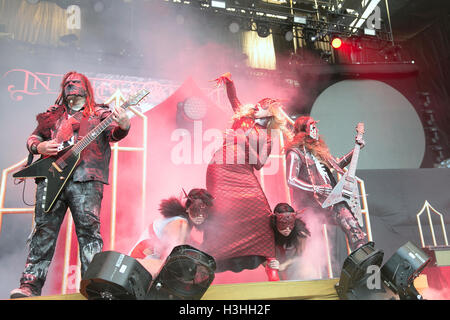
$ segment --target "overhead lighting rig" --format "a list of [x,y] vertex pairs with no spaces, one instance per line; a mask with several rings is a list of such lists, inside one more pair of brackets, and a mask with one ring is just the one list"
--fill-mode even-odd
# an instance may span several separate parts
[[[292,6],[282,1],[278,1],[270,0],[266,2],[258,0],[243,3],[238,0],[164,0],[165,2],[177,5],[184,5],[194,7],[201,10],[208,11],[214,14],[221,14],[252,23],[269,24],[269,28],[296,27],[300,29],[305,28],[316,30],[316,34],[321,34],[338,35],[344,37],[348,37],[358,35],[362,37],[376,37],[381,40],[390,41],[391,38],[387,31],[379,30],[367,30],[363,24],[366,20],[368,15],[372,12],[374,7],[378,4],[379,0],[367,0],[368,4],[365,8],[359,8],[359,12],[365,9],[361,14],[356,10],[348,8],[344,8],[344,2],[340,0],[335,1],[331,5],[329,1],[298,1]],[[302,38],[302,34],[298,35],[294,32],[291,38]],[[329,41],[321,37],[317,41]],[[254,32],[258,29],[253,28]]]

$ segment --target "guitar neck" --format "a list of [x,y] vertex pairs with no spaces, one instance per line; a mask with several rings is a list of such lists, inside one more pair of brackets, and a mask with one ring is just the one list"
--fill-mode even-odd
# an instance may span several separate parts
[[355,145],[351,161],[348,168],[348,176],[353,177],[355,177],[356,170],[359,156],[360,149],[360,145],[359,144],[355,144]]
[[[113,121],[113,117],[112,119],[113,114],[112,113],[108,116],[85,136],[72,148],[72,152],[76,155],[80,154],[84,149],[102,133]],[[128,103],[123,103],[122,108],[126,109],[129,105]]]

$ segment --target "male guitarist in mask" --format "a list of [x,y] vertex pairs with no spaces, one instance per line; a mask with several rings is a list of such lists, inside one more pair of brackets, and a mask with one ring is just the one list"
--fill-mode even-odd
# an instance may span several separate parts
[[[287,182],[292,191],[294,207],[299,208],[311,207],[315,212],[322,212],[327,216],[331,216],[337,225],[339,225],[346,235],[350,246],[351,250],[355,250],[367,242],[365,234],[359,225],[357,220],[352,213],[349,206],[344,202],[340,202],[334,205],[330,212],[330,208],[323,209],[322,204],[333,189],[336,184],[336,182],[330,170],[334,169],[341,174],[345,173],[341,170],[350,163],[353,154],[353,150],[343,157],[337,160],[332,157],[326,144],[319,135],[315,120],[312,117],[304,116],[298,118],[294,125],[294,137],[285,147],[287,160],[286,163],[286,171]],[[365,142],[361,139],[356,139],[356,143],[363,147]]]
[[81,276],[85,272],[94,255],[102,250],[103,242],[100,233],[100,211],[103,194],[103,185],[108,183],[110,154],[111,156],[110,142],[115,142],[124,138],[128,133],[130,126],[130,119],[123,108],[117,107],[111,112],[107,105],[96,104],[92,87],[87,77],[82,74],[72,71],[64,75],[61,84],[61,91],[54,105],[45,112],[37,115],[38,126],[27,140],[27,148],[31,154],[39,154],[43,157],[57,155],[58,151],[74,144],[112,113],[113,121],[104,131],[81,152],[80,160],[49,211],[45,212],[43,206],[46,188],[45,178],[36,178],[37,185],[35,211],[35,226],[29,241],[29,252],[24,270],[20,279],[20,287],[11,291],[11,298],[39,296],[47,275],[48,269],[54,254],[59,230],[67,209],[70,208],[74,223],[78,240],[81,264]]

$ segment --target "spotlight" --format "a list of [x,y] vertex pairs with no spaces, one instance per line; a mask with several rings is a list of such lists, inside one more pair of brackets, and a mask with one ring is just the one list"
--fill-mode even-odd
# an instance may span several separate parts
[[415,278],[421,273],[431,260],[425,253],[410,242],[408,242],[400,248],[396,252],[381,269],[381,273],[385,284],[393,291],[398,294],[401,300],[421,300],[422,298],[415,288],[413,283]]
[[226,9],[226,5],[225,1],[221,1],[213,0],[211,2],[211,7],[220,8]]
[[183,101],[178,102],[177,106],[176,119],[176,123],[179,128],[184,128],[188,130],[194,130],[194,121],[200,121],[206,116],[207,112],[207,106],[204,100],[198,97],[193,96],[187,98]]
[[237,33],[240,29],[240,26],[238,22],[234,21],[229,24],[229,31],[233,33]]
[[332,39],[331,44],[334,49],[338,49],[341,48],[343,42],[342,41],[339,37],[336,37]]
[[256,30],[259,37],[264,38],[269,36],[270,34],[270,29],[268,24],[260,22],[257,23],[257,28]]
[[293,32],[290,30],[286,32],[285,35],[285,40],[288,41],[292,41],[294,37]]
[[188,245],[181,245],[174,248],[166,260],[158,275],[155,279],[149,291],[147,298],[149,300],[199,300],[204,294],[214,279],[214,273],[216,268],[216,264],[214,258]]
[[375,250],[374,246],[374,242],[369,242],[351,253],[345,260],[343,265],[339,282],[335,287],[339,297],[345,300],[357,300],[362,294],[367,295],[364,291],[367,287],[366,285],[368,276],[367,271],[368,267],[373,266],[380,267],[382,263],[384,252],[380,250]]
[[296,23],[306,25],[307,23],[307,18],[304,16],[295,16],[295,14],[293,19],[294,23]]
[[315,30],[307,28],[303,28],[302,31],[303,37],[306,42],[314,42],[316,41],[318,37],[317,38],[317,33]]
[[376,36],[376,30],[373,28],[364,28],[364,33],[365,35]]
[[[444,160],[440,162],[437,166],[437,168],[450,168],[450,158],[445,160]],[[447,261],[450,261],[450,254],[448,254],[447,259]],[[450,266],[450,263],[449,264]]]
[[205,116],[207,112],[207,106],[204,100],[198,97],[193,96],[186,99],[183,103],[183,111],[186,116],[191,120],[200,120],[205,117]]
[[415,288],[413,282],[431,260],[424,252],[409,242],[400,248],[388,261],[384,266],[380,269],[384,253],[380,250],[375,250],[373,242],[369,242],[350,254],[344,262],[339,282],[336,286],[336,291],[341,299],[348,300],[420,300],[422,298]]
[[104,251],[96,254],[89,266],[80,284],[80,293],[89,300],[144,300],[146,296],[152,280],[151,274],[135,259],[126,255],[113,251]]

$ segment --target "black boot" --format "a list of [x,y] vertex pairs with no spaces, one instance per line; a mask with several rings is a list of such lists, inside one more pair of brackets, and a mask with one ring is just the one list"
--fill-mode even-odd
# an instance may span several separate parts
[[12,299],[23,298],[27,297],[40,296],[43,284],[42,280],[37,278],[33,275],[29,274],[23,274],[23,275],[20,281],[20,286],[10,292],[10,298]]

